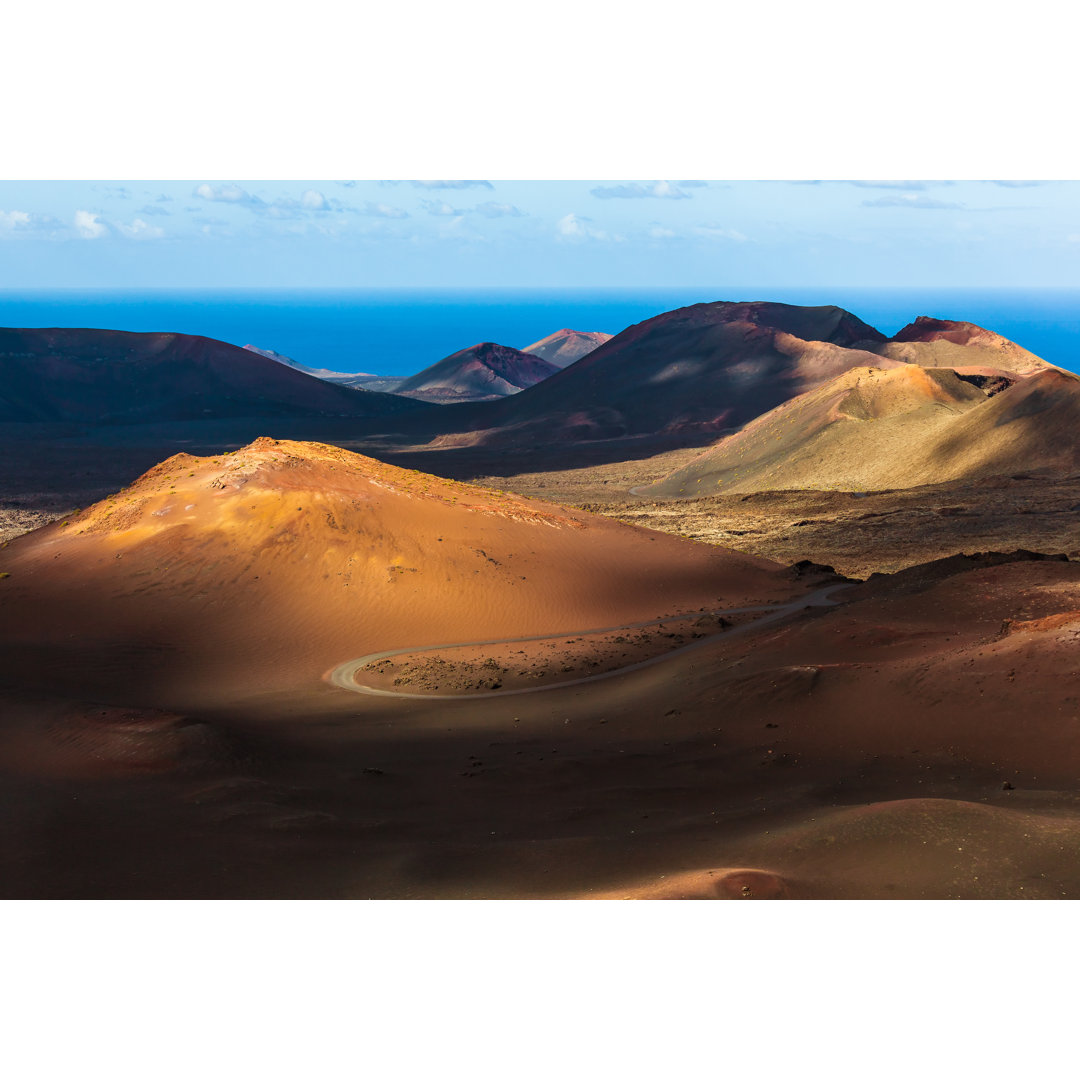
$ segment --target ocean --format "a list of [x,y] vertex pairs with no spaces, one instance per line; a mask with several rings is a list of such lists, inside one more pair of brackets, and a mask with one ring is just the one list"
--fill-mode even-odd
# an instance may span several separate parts
[[714,300],[768,300],[798,304],[838,304],[890,336],[919,314],[974,322],[1011,339],[1052,363],[1080,373],[1080,289],[894,289],[851,287],[800,288],[707,286],[679,288],[559,289],[225,290],[0,291],[0,327],[72,326],[196,334],[277,351],[311,367],[389,375],[409,375],[464,347],[486,340],[521,348],[563,327],[617,333],[628,326],[680,306]]

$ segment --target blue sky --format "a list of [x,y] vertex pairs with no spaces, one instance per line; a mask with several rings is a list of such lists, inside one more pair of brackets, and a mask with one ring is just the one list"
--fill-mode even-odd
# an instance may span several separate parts
[[0,288],[246,286],[468,286],[767,285],[998,286],[1080,285],[1080,183],[1071,181],[740,181],[658,180],[555,181],[236,181],[211,178],[185,182],[0,182]]

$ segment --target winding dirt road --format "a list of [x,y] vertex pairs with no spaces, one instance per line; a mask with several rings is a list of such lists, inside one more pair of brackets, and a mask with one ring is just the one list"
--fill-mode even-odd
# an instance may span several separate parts
[[[401,648],[376,652],[340,664],[324,676],[328,682],[344,690],[373,696],[422,700],[453,700],[482,699],[550,691],[615,677],[656,664],[681,654],[780,620],[799,611],[814,607],[834,606],[837,602],[830,597],[839,590],[850,588],[851,584],[841,583],[824,587],[782,605],[762,605],[705,612],[696,612],[610,627],[569,631],[522,637]],[[762,617],[639,662],[604,672],[555,683],[531,687],[464,694],[420,694],[380,689],[357,682],[357,674],[370,664],[389,657],[405,654],[437,652],[455,649],[546,640],[559,637],[586,636],[654,626],[679,619],[704,615],[719,616],[749,613],[758,611],[769,612]]]

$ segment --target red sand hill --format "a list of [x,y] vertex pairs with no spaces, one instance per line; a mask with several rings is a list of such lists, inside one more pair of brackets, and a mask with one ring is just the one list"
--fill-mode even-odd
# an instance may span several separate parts
[[245,417],[380,416],[423,407],[389,395],[355,392],[328,383],[252,351],[209,338],[173,333],[132,333],[111,330],[61,329],[0,329],[0,421],[68,421],[98,423],[142,423]]
[[891,339],[874,350],[891,359],[932,367],[948,367],[956,369],[977,371],[984,368],[998,369],[1020,375],[1028,375],[1054,367],[1003,336],[969,322],[936,319],[928,316],[918,316],[914,322],[904,327]]
[[559,370],[554,364],[528,353],[490,342],[484,342],[456,352],[417,374],[398,383],[394,389],[395,393],[427,401],[444,403],[494,400],[514,394],[551,376]]
[[564,328],[526,347],[523,351],[538,356],[562,369],[577,361],[612,338],[611,334],[594,331],[585,332]]
[[[119,654],[149,645],[180,652],[175,663],[198,678],[190,687],[173,686],[181,701],[213,694],[215,684],[265,687],[315,684],[330,666],[375,650],[581,630],[799,592],[775,563],[621,524],[590,514],[396,468],[331,446],[261,439],[234,454],[211,459],[178,454],[152,469],[126,490],[70,518],[18,538],[2,553],[0,652],[20,668],[50,654],[48,682],[72,673],[55,671],[55,647]],[[175,678],[178,670],[158,659],[152,677]]]

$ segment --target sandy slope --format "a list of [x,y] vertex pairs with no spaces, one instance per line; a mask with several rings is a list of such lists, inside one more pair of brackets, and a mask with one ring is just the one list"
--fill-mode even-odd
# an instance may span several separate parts
[[872,349],[887,358],[928,367],[988,367],[1022,375],[1028,375],[1054,367],[1029,351],[994,332],[969,322],[936,319],[920,315],[914,322],[904,327],[889,341]]
[[[8,811],[0,820],[0,889],[5,896],[267,896],[416,897],[666,895],[833,897],[1080,896],[1076,641],[1080,620],[1080,564],[1053,560],[955,559],[875,579],[848,591],[838,607],[804,612],[598,682],[491,700],[397,700],[344,693],[320,680],[320,664],[344,645],[428,632],[441,641],[451,626],[542,626],[573,613],[630,611],[713,595],[791,595],[796,583],[770,565],[608,524],[568,511],[410,475],[329,449],[266,442],[217,463],[174,459],[133,487],[137,503],[95,506],[81,519],[18,539],[0,556],[3,649],[0,784]],[[388,567],[386,554],[434,521],[458,549],[424,564],[436,604]],[[349,551],[372,555],[346,583],[327,580],[339,513]],[[534,552],[544,563],[543,587],[519,595],[502,567]],[[196,522],[167,524],[174,488],[197,508]]]
[[561,369],[568,366],[594,350],[610,339],[613,335],[597,331],[579,331],[563,328],[526,347],[521,351],[538,356]]
[[17,539],[0,555],[5,619],[0,638],[8,647],[47,651],[50,641],[139,641],[180,650],[179,668],[199,671],[202,694],[220,678],[227,683],[266,687],[311,683],[337,662],[378,649],[535,634],[615,624],[685,610],[790,597],[795,590],[774,563],[641,530],[584,513],[403,470],[327,446],[261,439],[234,454],[207,460],[178,455],[149,471],[128,489],[72,517]]
[[926,369],[910,365],[886,371],[859,367],[763,415],[666,478],[637,491],[644,495],[682,497],[728,492],[807,489],[864,491],[903,488],[1031,471],[1046,475],[1065,475],[1080,471],[1080,460],[1071,434],[1080,416],[1080,378],[1051,368],[1020,380],[992,396],[947,369]]

